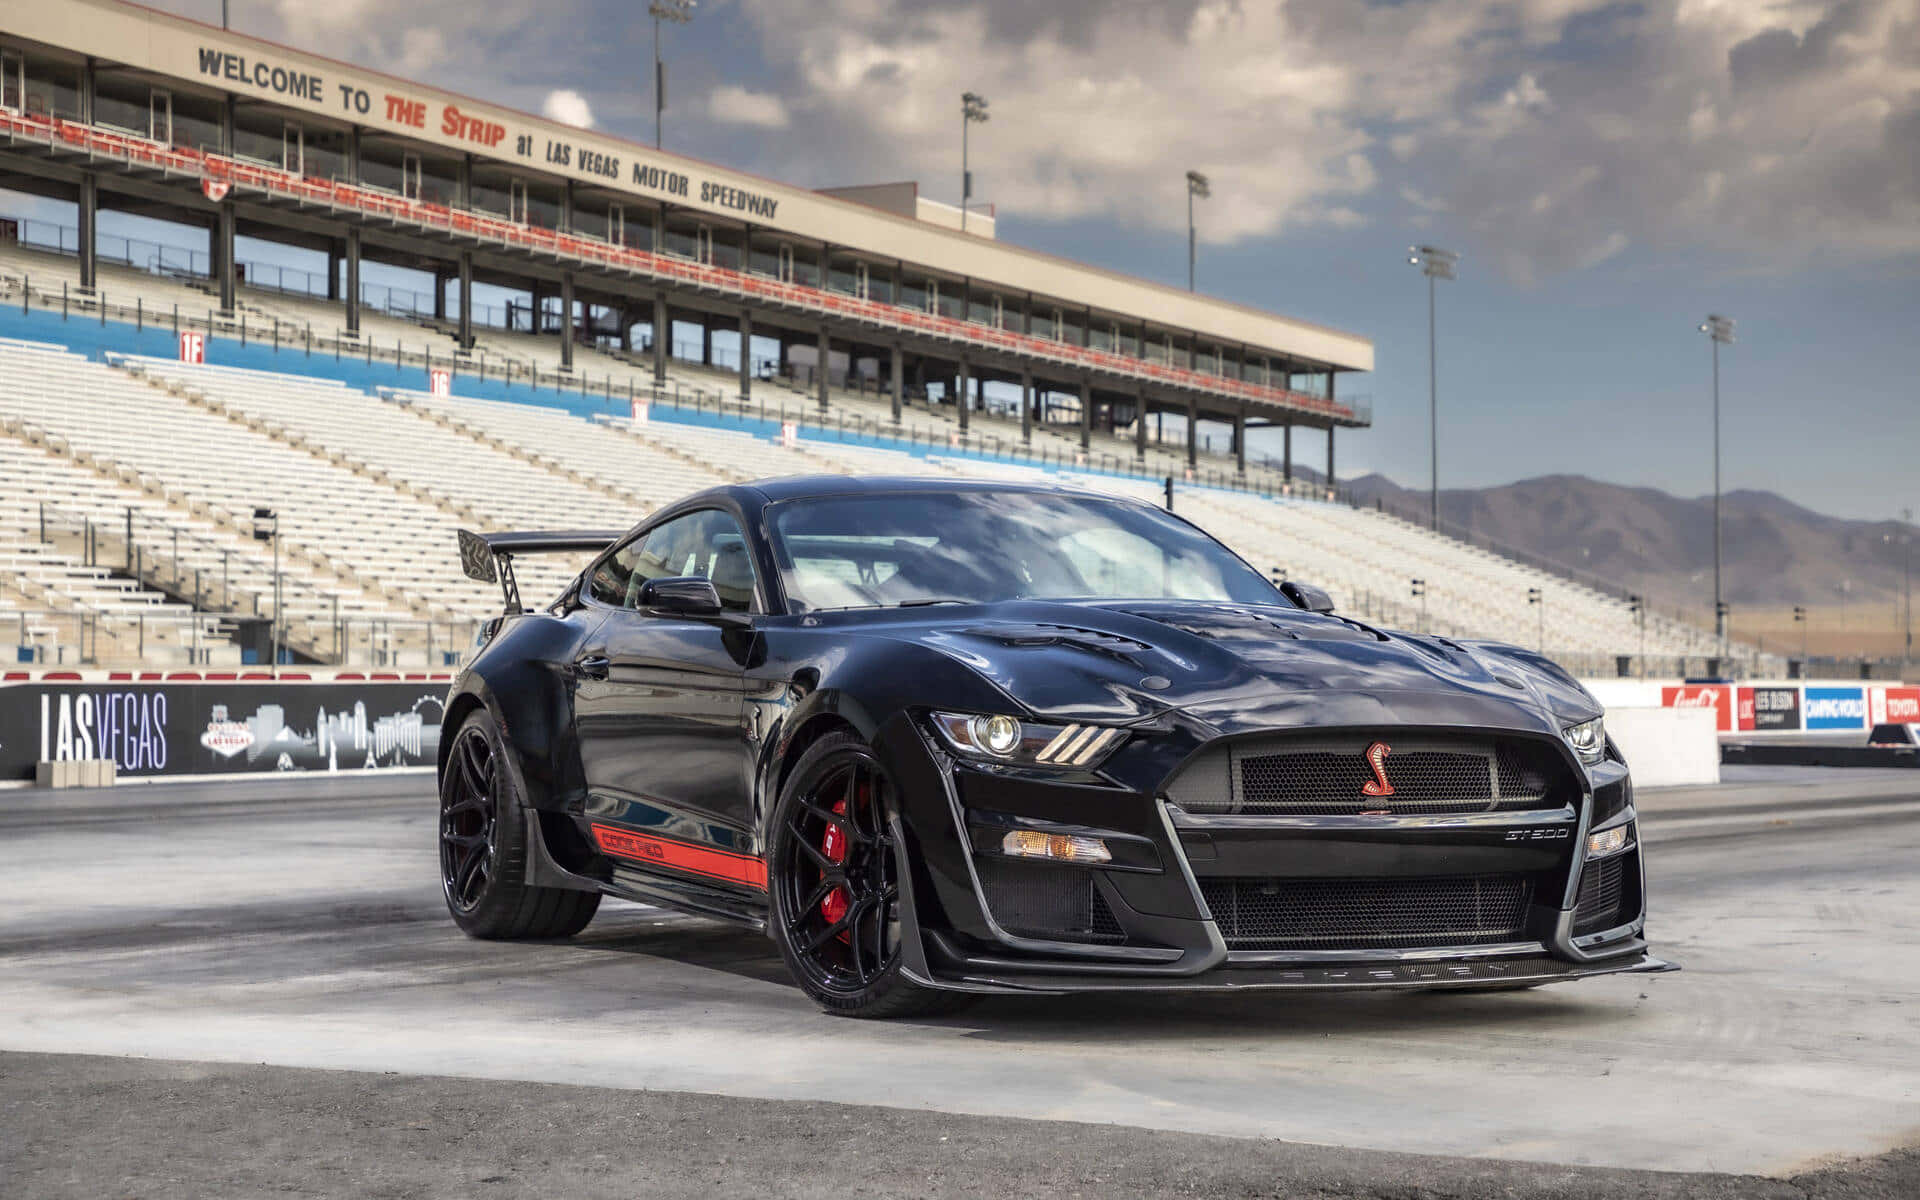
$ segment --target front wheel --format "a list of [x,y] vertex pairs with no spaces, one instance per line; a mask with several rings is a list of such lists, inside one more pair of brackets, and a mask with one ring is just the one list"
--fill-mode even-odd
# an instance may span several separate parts
[[901,1017],[951,1011],[966,1004],[968,995],[923,988],[901,974],[900,873],[890,817],[898,808],[889,776],[865,743],[851,733],[834,733],[810,745],[791,772],[776,809],[769,844],[769,929],[795,979],[811,998],[829,1013],[872,1018]]

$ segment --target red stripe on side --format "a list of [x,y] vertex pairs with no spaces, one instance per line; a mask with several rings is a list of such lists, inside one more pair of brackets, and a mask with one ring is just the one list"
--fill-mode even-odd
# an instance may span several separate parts
[[594,823],[591,827],[596,842],[601,850],[613,856],[689,872],[748,886],[764,891],[767,887],[767,867],[761,858],[623,830]]

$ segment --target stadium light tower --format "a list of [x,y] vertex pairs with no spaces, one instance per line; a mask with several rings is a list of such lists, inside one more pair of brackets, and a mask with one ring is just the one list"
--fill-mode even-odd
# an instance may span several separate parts
[[655,73],[656,85],[656,149],[662,146],[662,129],[666,92],[663,61],[661,53],[661,20],[682,24],[688,23],[699,0],[652,0],[647,10],[653,19]]
[[1437,532],[1439,523],[1437,464],[1437,380],[1436,281],[1454,279],[1458,256],[1453,252],[1430,245],[1410,246],[1409,264],[1420,266],[1429,283],[1430,451],[1430,517],[1432,526]]
[[961,217],[961,231],[965,231],[972,189],[972,183],[969,162],[969,134],[971,123],[986,123],[990,118],[988,100],[969,90],[962,95],[963,127],[963,167]]
[[1197,241],[1196,234],[1194,200],[1210,198],[1210,182],[1207,176],[1197,171],[1190,170],[1186,172],[1188,204],[1189,243],[1189,292],[1195,291],[1195,270]]
[[1714,601],[1716,636],[1724,651],[1727,629],[1722,577],[1722,503],[1721,480],[1719,358],[1720,346],[1734,344],[1735,321],[1720,315],[1710,314],[1697,330],[1709,336],[1712,352],[1714,523]]

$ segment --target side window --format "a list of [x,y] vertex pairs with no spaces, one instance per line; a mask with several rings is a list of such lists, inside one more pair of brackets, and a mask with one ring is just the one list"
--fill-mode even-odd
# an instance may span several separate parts
[[[633,576],[635,560],[641,551],[646,534],[623,545],[599,564],[594,570],[588,584],[591,595],[599,602],[616,607],[629,606],[629,585]],[[637,591],[637,583],[632,586]]]
[[733,517],[719,510],[701,510],[669,521],[618,550],[596,569],[591,585],[595,598],[612,606],[637,608],[641,588],[649,579],[690,576],[705,577],[713,583],[725,610],[744,612],[752,608],[755,577],[744,537]]

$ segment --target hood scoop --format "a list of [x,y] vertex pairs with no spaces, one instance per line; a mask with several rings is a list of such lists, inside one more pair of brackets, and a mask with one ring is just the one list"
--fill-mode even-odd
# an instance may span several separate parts
[[1141,666],[1136,655],[1153,650],[1148,644],[1118,634],[1058,624],[1034,623],[974,627],[961,631],[967,636],[988,640],[1006,646],[1029,647],[1064,646],[1099,654],[1133,666]]
[[1232,643],[1251,641],[1268,642],[1278,639],[1301,641],[1337,641],[1352,642],[1385,640],[1377,632],[1338,617],[1312,617],[1304,615],[1295,619],[1278,619],[1250,609],[1216,605],[1203,607],[1184,607],[1116,609],[1127,615],[1153,621],[1196,637]]

